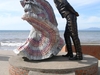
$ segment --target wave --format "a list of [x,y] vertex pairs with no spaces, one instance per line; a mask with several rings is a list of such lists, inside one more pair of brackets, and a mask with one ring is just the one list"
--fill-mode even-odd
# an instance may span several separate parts
[[17,42],[0,42],[0,46],[20,46],[24,44],[25,43],[19,42],[15,43]]

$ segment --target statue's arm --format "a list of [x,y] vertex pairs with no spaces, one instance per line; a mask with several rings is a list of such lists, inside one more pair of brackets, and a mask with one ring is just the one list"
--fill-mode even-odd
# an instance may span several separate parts
[[58,0],[54,0],[54,2],[56,6],[59,11],[59,12],[62,16],[63,17],[62,13],[63,15],[63,12],[69,11],[71,13],[76,14],[74,15],[79,16],[78,12],[75,11],[73,7],[69,4],[67,0],[60,0],[62,1]]
[[61,2],[58,0],[54,0],[55,5],[62,17],[63,19],[64,17],[62,12],[63,12],[61,5],[63,5],[62,2]]
[[79,16],[78,12],[76,12],[74,8],[69,4],[67,0],[62,0],[63,2],[61,7],[64,7],[72,13],[76,15],[77,16]]

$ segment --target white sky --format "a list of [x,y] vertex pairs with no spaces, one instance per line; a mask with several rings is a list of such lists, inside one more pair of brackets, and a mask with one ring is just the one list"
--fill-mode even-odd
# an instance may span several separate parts
[[[24,12],[23,13],[23,9],[19,1],[21,0],[0,0],[0,30],[29,30],[31,29],[31,25],[27,23],[28,22],[22,20],[21,18]],[[75,9],[79,14],[80,16],[78,18],[78,27],[79,31],[81,29],[86,29],[92,27],[96,27],[100,28],[100,13],[99,15],[100,11],[100,0],[68,0],[69,2]],[[58,24],[58,29],[60,30],[64,30],[66,22],[64,18],[63,20],[62,18],[58,12],[53,2],[53,0],[46,0],[50,3],[54,10],[54,14],[55,13]]]

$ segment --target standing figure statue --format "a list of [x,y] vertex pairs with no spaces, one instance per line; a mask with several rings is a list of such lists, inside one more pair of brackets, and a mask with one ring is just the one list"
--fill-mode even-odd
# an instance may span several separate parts
[[[74,9],[68,2],[67,0],[54,0],[54,2],[58,10],[62,17],[63,19],[64,17],[67,21],[67,22],[64,34],[65,41],[68,52],[66,55],[62,55],[65,57],[69,57],[69,60],[82,60],[83,59],[81,47],[79,38],[78,37],[77,22],[77,18],[79,15]],[[73,41],[76,53],[76,54],[74,57],[73,54],[71,42],[71,38],[72,38],[72,42]]]

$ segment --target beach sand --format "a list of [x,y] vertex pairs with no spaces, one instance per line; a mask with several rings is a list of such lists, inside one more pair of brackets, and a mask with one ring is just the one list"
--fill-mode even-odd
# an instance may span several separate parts
[[[0,51],[0,75],[9,75],[9,61],[8,63],[9,58],[16,55],[16,54],[12,52],[14,51],[1,50]],[[100,59],[99,61],[99,75],[100,75]]]

